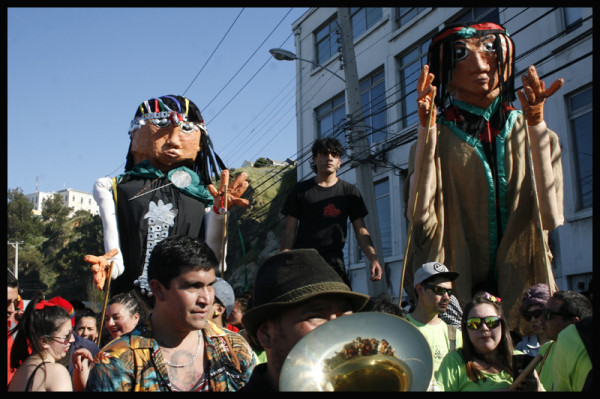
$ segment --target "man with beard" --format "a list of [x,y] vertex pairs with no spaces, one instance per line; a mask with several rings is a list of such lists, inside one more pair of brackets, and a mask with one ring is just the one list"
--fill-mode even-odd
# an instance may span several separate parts
[[[451,351],[462,346],[462,336],[454,327],[447,324],[438,316],[446,311],[449,304],[453,289],[453,281],[460,275],[455,272],[450,272],[446,266],[438,262],[429,262],[421,266],[414,274],[415,290],[417,297],[417,304],[413,311],[407,315],[407,319],[420,330],[425,337],[431,348],[434,362],[434,373],[436,372],[444,356]],[[434,390],[433,386],[429,388]]]

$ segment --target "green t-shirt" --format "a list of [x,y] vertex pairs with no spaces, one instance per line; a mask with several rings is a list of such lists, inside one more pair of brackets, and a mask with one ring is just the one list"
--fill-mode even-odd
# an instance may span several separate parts
[[539,348],[538,354],[543,357],[536,367],[536,371],[538,375],[540,381],[546,391],[551,391],[553,383],[552,368],[555,345],[555,341],[548,341]]
[[553,391],[581,391],[592,366],[591,360],[583,343],[575,325],[571,324],[564,329],[559,333],[553,349],[554,353],[551,365],[553,378],[554,382]]
[[435,379],[438,387],[441,391],[448,392],[470,391],[479,392],[485,392],[499,389],[508,388],[512,384],[513,379],[507,371],[502,371],[497,374],[492,374],[481,372],[484,378],[476,382],[471,381],[467,374],[466,365],[461,354],[464,350],[460,349],[448,354],[443,360],[438,370],[435,374]]
[[[435,373],[439,367],[444,357],[451,351],[448,333],[449,326],[442,320],[436,325],[428,325],[417,321],[408,313],[407,318],[412,324],[416,326],[426,339],[431,349],[433,357],[433,372]],[[455,349],[462,348],[462,333],[457,328],[455,336]]]

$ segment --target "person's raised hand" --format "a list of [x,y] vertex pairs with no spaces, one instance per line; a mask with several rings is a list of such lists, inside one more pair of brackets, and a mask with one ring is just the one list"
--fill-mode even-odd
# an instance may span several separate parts
[[545,100],[561,88],[564,83],[564,79],[559,78],[546,90],[544,81],[540,80],[535,67],[533,65],[528,68],[527,73],[522,76],[523,89],[517,92],[522,108],[526,115],[528,125],[533,126],[541,123],[544,119],[543,113]]
[[[429,67],[426,63],[421,70],[417,85],[417,106],[420,125],[423,127],[429,128],[431,126],[426,126],[428,122],[430,113],[436,114],[436,107],[434,101],[436,93],[436,87],[432,85],[435,76],[429,72]],[[435,121],[434,116],[431,120]]]

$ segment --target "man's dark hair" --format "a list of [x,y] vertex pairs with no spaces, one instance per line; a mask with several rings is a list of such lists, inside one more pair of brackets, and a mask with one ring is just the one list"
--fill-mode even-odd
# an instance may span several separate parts
[[[315,141],[312,146],[312,157],[315,158],[319,154],[332,154],[333,156],[340,157],[344,154],[344,149],[340,141],[332,137],[324,137],[316,140]],[[311,168],[316,174],[317,170],[316,165],[311,162]]]
[[580,320],[584,318],[592,316],[593,310],[591,301],[584,295],[578,292],[569,290],[555,292],[551,298],[557,300],[562,301],[562,304],[559,310],[563,318],[578,317]]
[[197,269],[209,270],[217,268],[219,263],[212,249],[204,242],[196,238],[185,236],[169,236],[157,244],[152,250],[148,266],[148,280],[158,280],[164,287],[169,288],[171,280],[176,277],[189,270],[199,270]]
[[18,281],[14,274],[10,271],[7,271],[7,286],[13,288],[18,288]]

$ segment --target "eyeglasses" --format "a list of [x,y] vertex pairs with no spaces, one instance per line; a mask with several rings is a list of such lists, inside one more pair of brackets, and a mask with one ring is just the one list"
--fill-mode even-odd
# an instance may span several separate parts
[[430,289],[437,295],[442,296],[447,293],[449,297],[450,296],[452,295],[454,290],[449,288],[445,288],[437,286],[431,284],[423,283],[422,285],[426,288]]
[[494,329],[499,326],[501,322],[501,318],[498,316],[489,316],[482,318],[473,318],[467,319],[466,323],[466,327],[471,330],[479,330],[484,323],[489,329]]
[[538,309],[531,311],[522,311],[522,315],[527,321],[531,320],[532,317],[539,318],[545,315],[544,309],[538,308],[540,309]]
[[72,329],[67,336],[63,338],[64,337],[56,337],[50,336],[54,341],[60,343],[64,345],[67,345],[70,341],[71,337],[73,336],[74,332]]
[[552,311],[548,309],[544,309],[544,314],[547,321],[548,319],[548,321],[552,319],[554,315],[560,316],[569,317],[569,315],[563,313],[557,312]]

